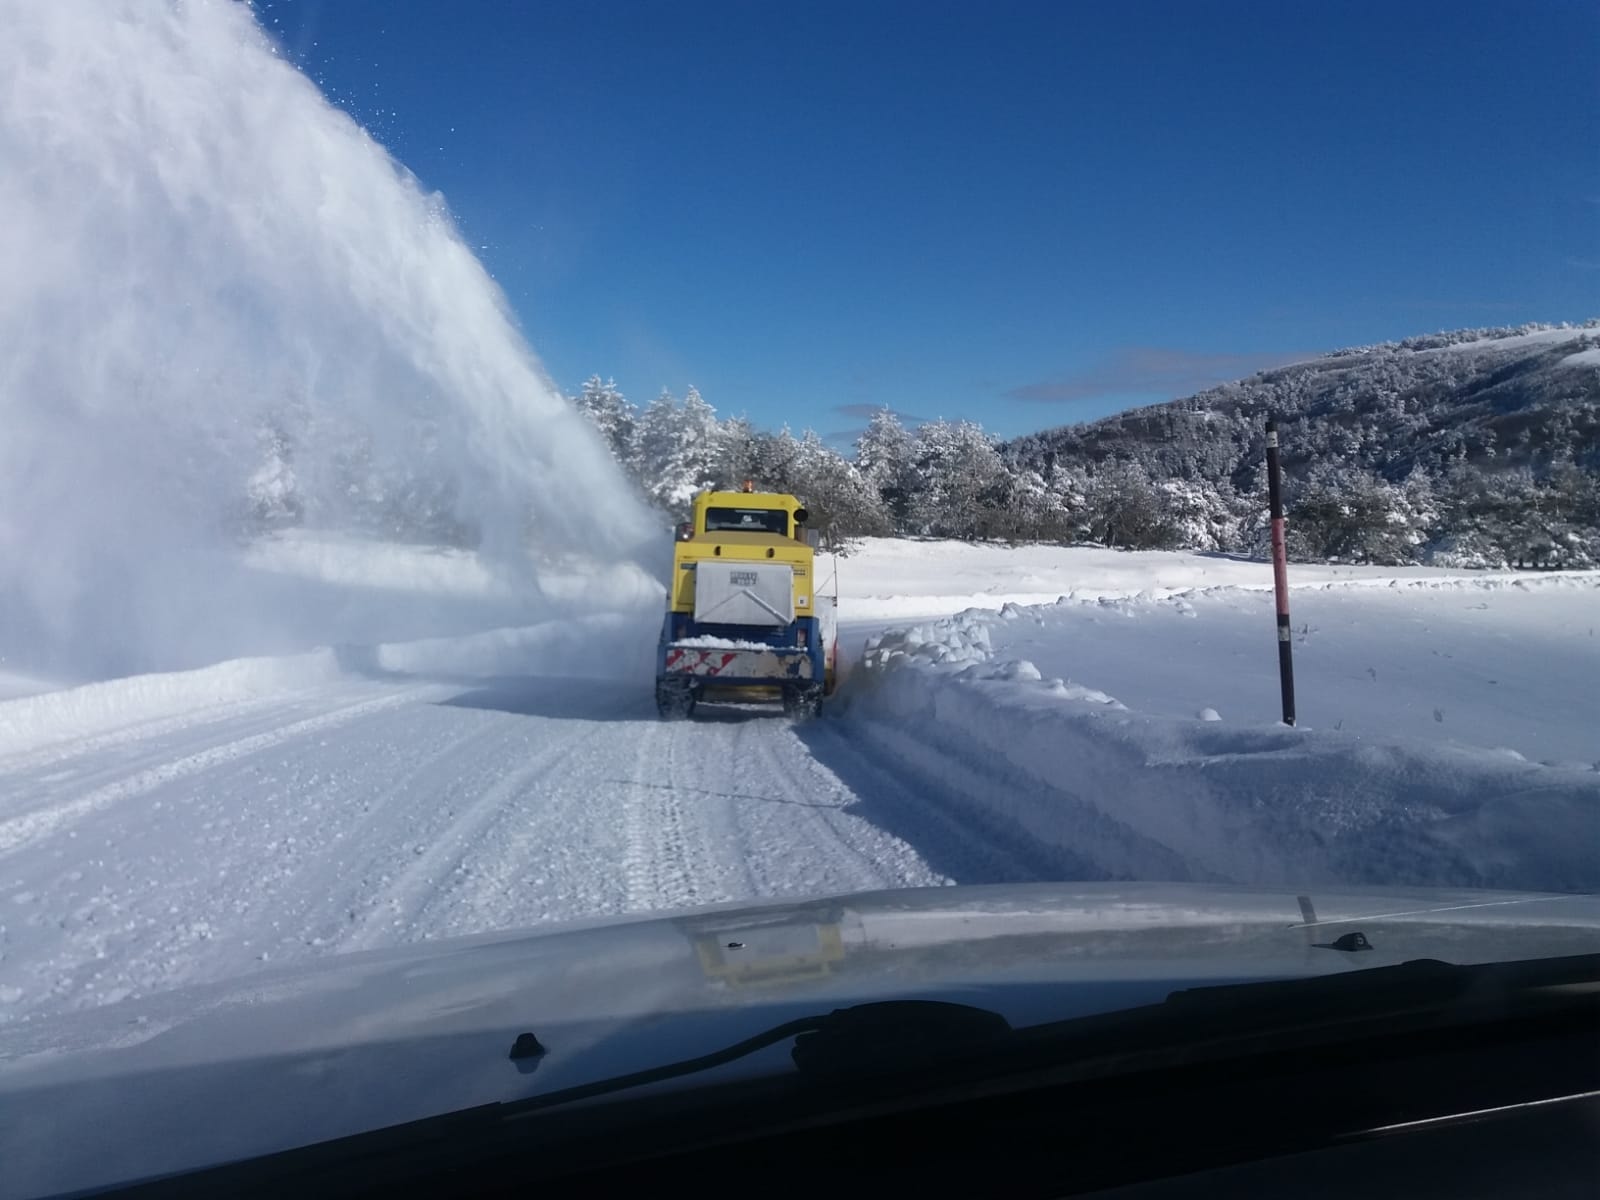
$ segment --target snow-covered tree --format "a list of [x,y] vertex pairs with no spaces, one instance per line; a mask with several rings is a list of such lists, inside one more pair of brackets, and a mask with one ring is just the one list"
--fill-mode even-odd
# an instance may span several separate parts
[[1288,537],[1290,553],[1300,558],[1395,565],[1413,562],[1427,534],[1423,519],[1410,502],[1406,490],[1370,474],[1318,468],[1294,493],[1289,512]]
[[855,445],[855,464],[864,478],[877,492],[893,523],[901,528],[909,519],[913,499],[921,488],[916,474],[915,441],[896,414],[886,407],[874,413]]
[[997,518],[1011,506],[1012,479],[993,440],[974,422],[940,420],[920,426],[914,441],[915,476],[920,486],[910,503],[910,523],[917,532],[935,536],[979,538],[996,536]]
[[258,431],[261,453],[260,464],[246,482],[246,532],[264,532],[299,525],[304,517],[304,504],[293,464],[294,454],[293,442],[280,424],[268,420]]
[[[849,463],[814,437],[756,431],[743,417],[721,422],[692,388],[680,405],[665,395],[639,414],[610,384],[591,378],[577,399],[647,495],[666,508],[678,507],[705,481],[736,487],[745,479],[807,497],[814,512],[836,530],[1006,539],[1093,540],[1125,547],[1186,546],[1266,554],[1267,540],[1264,422],[1270,412],[1279,422],[1294,556],[1394,563],[1453,556],[1461,562],[1581,565],[1600,561],[1600,371],[1575,357],[1600,345],[1600,320],[1559,341],[1526,342],[1515,336],[1547,327],[1462,331],[1340,352],[1258,374],[1178,401],[998,444],[972,422],[936,421],[911,433],[889,408],[873,415]],[[288,479],[288,458],[264,466],[249,488],[266,499]],[[394,483],[350,461],[353,497]],[[266,503],[264,519],[292,519]]]
[[739,415],[722,422],[717,430],[710,474],[716,485],[723,488],[736,489],[747,479],[752,479],[756,454],[755,447],[759,434],[747,418]]
[[681,416],[683,449],[678,465],[683,485],[689,489],[687,498],[692,498],[693,492],[715,483],[722,432],[714,408],[704,400],[698,390],[692,385],[688,388],[682,407]]
[[1225,479],[1219,482],[1175,478],[1156,482],[1154,486],[1171,545],[1200,550],[1216,550],[1234,547],[1240,539],[1239,518],[1231,486]]
[[821,534],[826,544],[836,548],[854,537],[887,535],[893,531],[893,523],[883,500],[858,467],[824,444],[816,431],[806,430],[796,448],[791,469],[796,494],[802,497],[810,514],[810,525]]
[[714,411],[692,387],[682,406],[665,390],[648,406],[638,420],[633,467],[649,500],[674,517],[682,517],[695,493],[713,482],[718,456],[719,431]]
[[1163,498],[1143,465],[1137,462],[1105,463],[1089,480],[1086,504],[1090,536],[1105,546],[1124,549],[1167,549],[1179,543],[1178,533],[1169,517]]
[[633,405],[628,402],[612,380],[602,381],[597,374],[585,381],[578,397],[574,399],[575,405],[594,425],[619,463],[627,463],[634,458],[636,429],[638,414]]
[[1013,484],[1006,528],[996,536],[1016,541],[1045,542],[1071,544],[1085,538],[1084,514],[1087,479],[1082,473],[1063,469],[1052,465],[1047,474],[1027,469],[1012,469]]

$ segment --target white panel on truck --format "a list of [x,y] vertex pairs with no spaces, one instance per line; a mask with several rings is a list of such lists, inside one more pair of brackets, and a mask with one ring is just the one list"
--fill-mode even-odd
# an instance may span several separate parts
[[694,618],[697,622],[768,627],[786,627],[794,621],[792,568],[788,564],[772,562],[762,563],[706,560],[702,559],[695,566],[695,601]]
[[819,621],[819,630],[824,650],[825,666],[833,666],[837,640],[837,613],[835,597],[819,595],[815,597],[816,608],[813,614]]

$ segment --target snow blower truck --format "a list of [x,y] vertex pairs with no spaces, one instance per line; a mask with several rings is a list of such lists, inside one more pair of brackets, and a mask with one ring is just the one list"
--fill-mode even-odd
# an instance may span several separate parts
[[664,720],[689,718],[700,701],[780,701],[786,714],[799,719],[814,717],[835,684],[836,597],[817,594],[814,532],[805,528],[808,513],[796,496],[755,491],[747,480],[742,491],[703,491],[694,498],[692,519],[678,526],[668,606],[659,642],[655,692],[658,711]]

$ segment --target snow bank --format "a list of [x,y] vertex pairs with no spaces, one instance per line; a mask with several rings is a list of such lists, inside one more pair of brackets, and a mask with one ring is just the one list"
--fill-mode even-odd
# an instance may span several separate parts
[[[900,620],[949,615],[970,608],[1000,609],[1007,604],[1047,604],[1064,595],[1087,599],[1178,595],[1195,589],[1221,586],[1267,590],[1273,588],[1270,563],[1231,555],[1160,551],[1122,551],[1090,546],[972,544],[958,541],[866,538],[836,564],[841,618],[853,622]],[[1357,582],[1386,587],[1397,579],[1481,579],[1482,573],[1466,574],[1458,564],[1442,563],[1437,567],[1393,567],[1352,565],[1290,564],[1291,589]],[[825,579],[834,565],[831,559],[818,571]]]
[[322,649],[302,655],[238,659],[191,671],[148,674],[86,685],[0,702],[0,756],[90,737],[133,724],[323,685],[343,675],[334,650]]
[[154,721],[211,719],[252,703],[275,700],[340,683],[403,682],[407,678],[456,681],[499,676],[557,676],[646,681],[652,676],[657,629],[652,608],[647,617],[639,611],[605,612],[459,636],[325,648],[299,655],[243,658],[189,671],[138,675],[0,701],[0,760],[15,754],[131,729],[149,735]]
[[26,673],[0,670],[0,701],[33,695],[58,689],[64,684]]
[[1532,764],[1514,752],[1345,733],[1134,713],[1100,690],[1044,676],[1032,662],[996,655],[994,631],[1005,622],[1044,619],[1040,611],[1014,607],[1001,614],[971,612],[873,639],[841,699],[854,735],[873,743],[938,795],[957,787],[959,801],[1073,864],[1083,876],[1296,885],[1366,883],[1578,891],[1600,889],[1600,769]]
[[[1600,758],[1600,723],[1596,719],[1594,680],[1600,677],[1600,576],[1591,573],[1527,578],[1421,579],[1309,586],[1293,593],[1291,609],[1300,724],[1382,739],[1394,735],[1434,742],[1515,749],[1531,760],[1587,766]],[[1201,708],[1213,708],[1233,722],[1271,724],[1280,714],[1273,597],[1267,590],[1226,588],[1195,589],[1170,596],[1067,598],[1053,605],[1003,611],[993,630],[997,655],[1032,660],[1044,675],[1069,677],[1102,686],[1131,708],[1147,715],[1190,718]]]
[[448,679],[522,675],[561,676],[611,680],[630,679],[645,681],[653,678],[658,626],[653,620],[626,613],[603,613],[584,617],[551,621],[528,627],[494,630],[474,635],[378,645],[372,652],[370,665],[381,671]]

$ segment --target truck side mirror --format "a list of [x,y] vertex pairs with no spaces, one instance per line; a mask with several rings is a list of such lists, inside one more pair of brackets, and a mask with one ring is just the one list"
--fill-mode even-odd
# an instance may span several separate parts
[[795,510],[793,515],[794,521],[798,524],[804,524],[809,518],[808,510],[802,507]]

